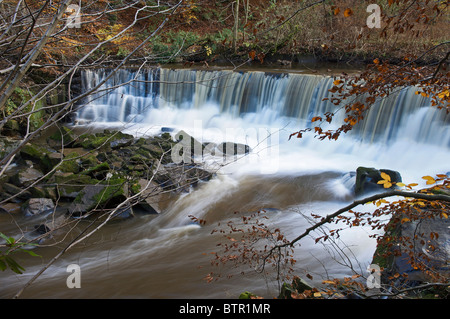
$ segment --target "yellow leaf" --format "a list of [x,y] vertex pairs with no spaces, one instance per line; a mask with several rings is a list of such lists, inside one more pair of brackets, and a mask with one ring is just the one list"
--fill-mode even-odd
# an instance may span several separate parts
[[436,181],[433,177],[429,176],[423,176],[422,179],[427,180],[426,184],[429,185],[436,183]]
[[391,181],[391,177],[387,174],[383,172],[381,172],[381,177],[385,180],[390,182]]
[[384,187],[385,188],[389,188],[393,185],[389,182],[387,182],[383,185]]
[[402,224],[406,222],[409,222],[411,220],[408,218],[403,218],[401,221]]
[[448,215],[445,213],[441,213],[442,217],[445,217],[443,218],[448,219]]
[[314,297],[318,298],[321,297],[321,293],[320,292],[316,292],[315,294],[314,292]]
[[403,183],[399,182],[395,184],[400,187],[404,187],[407,186]]
[[437,95],[440,99],[444,99],[446,97],[450,97],[450,91],[448,90],[446,90],[442,92]]
[[333,85],[338,85],[342,83],[342,81],[338,79],[339,80],[335,80],[333,83]]

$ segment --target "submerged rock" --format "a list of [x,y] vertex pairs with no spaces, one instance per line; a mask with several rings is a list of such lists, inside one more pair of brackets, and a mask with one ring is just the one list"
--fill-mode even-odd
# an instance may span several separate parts
[[20,212],[21,210],[21,205],[17,203],[3,203],[5,204],[0,204],[0,213],[16,214]]
[[385,173],[390,176],[392,182],[396,183],[403,181],[399,172],[387,169],[381,169],[362,167],[358,167],[356,171],[356,175],[355,186],[354,191],[356,196],[360,196],[366,194],[374,192],[380,192],[393,189],[395,185],[389,188],[384,188],[384,186],[376,183],[382,179],[381,172]]
[[26,217],[27,216],[32,216],[50,213],[51,212],[55,209],[55,206],[52,200],[48,198],[30,198],[30,199],[26,201],[24,205],[22,206],[22,210]]

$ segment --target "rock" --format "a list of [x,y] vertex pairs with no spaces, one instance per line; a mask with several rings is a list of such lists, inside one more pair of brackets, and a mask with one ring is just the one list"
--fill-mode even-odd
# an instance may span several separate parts
[[5,183],[2,185],[4,190],[5,191],[10,195],[12,196],[17,195],[16,198],[20,200],[24,200],[28,199],[32,197],[32,195],[28,190],[24,190],[21,188],[9,183]]
[[113,147],[117,149],[123,146],[121,145],[131,145],[135,138],[131,135],[123,133],[119,131],[112,131],[106,130],[102,133],[94,133],[96,134],[88,133],[84,134],[79,137],[75,142],[73,146],[76,147],[82,147],[90,150],[94,149],[98,149],[104,151],[110,150]]
[[254,294],[250,292],[246,291],[244,292],[239,295],[239,299],[250,299],[258,297]]
[[128,139],[124,138],[120,138],[122,139],[115,140],[111,142],[110,143],[111,148],[114,149],[118,149],[123,147],[130,146],[133,142],[134,140],[131,138]]
[[61,147],[67,148],[71,147],[78,137],[72,130],[64,126],[63,127],[59,127],[54,134],[53,134],[47,139],[47,143],[52,147],[58,149],[63,148]]
[[110,208],[115,208],[116,205],[125,200],[128,195],[128,185],[123,178],[116,176],[97,184],[93,185],[89,185],[83,188],[74,200],[69,208],[69,214],[78,216],[90,211],[93,209]]
[[45,234],[51,231],[51,229],[44,224],[39,224],[41,225],[36,225],[34,226],[35,230],[36,233],[41,235],[44,234]]
[[[373,257],[372,263],[384,268],[381,278],[381,284],[403,288],[412,287],[434,281],[430,273],[438,274],[447,278],[450,274],[450,233],[448,230],[450,227],[450,219],[446,218],[424,218],[402,222],[403,216],[397,216],[392,217],[388,228],[385,235],[388,240],[388,244],[383,240],[379,242]],[[410,262],[411,258],[411,253],[414,257],[415,261],[422,265],[422,267],[413,268]],[[406,244],[402,243],[401,238],[409,238]],[[427,269],[432,272],[423,271],[423,269]],[[399,274],[401,276],[393,276]]]
[[154,207],[156,207],[157,206],[153,204],[149,204],[149,203],[145,201],[142,201],[134,205],[135,210],[134,211],[146,214],[160,214],[160,211]]
[[17,148],[20,144],[21,140],[7,137],[0,137],[0,158],[3,158]]
[[140,179],[137,183],[131,186],[131,191],[133,195],[138,194],[140,191],[142,200],[135,205],[136,211],[148,214],[158,214],[162,211],[159,205],[162,199],[163,188],[153,181],[151,181],[144,179]]
[[80,192],[88,185],[99,183],[99,181],[91,178],[91,176],[83,174],[63,173],[57,173],[53,175],[49,182],[55,184],[58,195],[64,198],[68,198],[73,199],[77,197]]
[[78,217],[88,212],[97,206],[99,202],[98,198],[102,198],[103,191],[107,186],[99,184],[97,185],[90,185],[86,186],[79,192],[70,206],[68,210],[69,215]]
[[121,219],[119,220],[131,218],[134,216],[134,212],[133,207],[126,207],[120,209],[115,213],[113,218],[116,219]]
[[16,214],[20,212],[21,210],[21,205],[17,203],[3,203],[5,204],[0,204],[0,213]]
[[26,217],[27,216],[32,216],[50,213],[51,212],[55,209],[55,206],[52,200],[47,198],[29,198],[22,207],[22,210]]
[[295,276],[291,284],[283,283],[283,285],[280,293],[278,297],[280,299],[292,299],[292,293],[300,294],[308,290],[312,290],[313,288],[300,278],[296,276]]
[[8,120],[4,125],[1,131],[2,133],[2,135],[9,136],[20,136],[20,126],[17,120]]
[[50,159],[49,154],[57,152],[53,149],[49,148],[40,145],[29,143],[28,143],[22,147],[19,153],[23,160],[29,160],[38,166],[39,169],[45,173],[51,170],[54,166],[53,164],[54,158]]
[[290,66],[292,65],[292,61],[284,60],[277,60],[277,63],[280,65],[286,66]]
[[219,144],[215,149],[219,152],[214,155],[221,155],[219,154],[228,155],[241,155],[248,154],[250,151],[250,147],[247,145],[238,143],[228,142],[224,142]]
[[182,191],[188,191],[190,186],[196,186],[199,181],[209,181],[212,177],[212,173],[209,172],[195,165],[171,164],[161,167],[156,173],[154,179],[162,188],[171,190]]
[[383,185],[377,184],[378,181],[382,180],[381,172],[383,172],[390,176],[392,182],[401,182],[402,180],[400,173],[396,171],[385,169],[379,169],[363,167],[358,167],[356,171],[355,189],[355,195],[360,196],[368,193],[377,192],[387,191],[395,188],[395,184],[390,188],[386,189]]
[[86,175],[88,175],[92,177],[100,180],[106,178],[107,174],[110,170],[110,167],[108,163],[106,162],[99,164],[89,168],[79,174]]
[[205,145],[204,145],[186,132],[182,130],[175,134],[175,139],[177,143],[174,148],[172,154],[173,161],[177,163],[183,162],[186,163],[192,163],[192,156],[202,156]]
[[72,152],[72,153],[67,154],[62,161],[60,160],[58,161],[56,169],[59,171],[66,173],[78,173],[80,170],[80,165],[81,161],[78,154],[76,152]]
[[47,154],[47,156],[51,165],[54,166],[55,166],[60,162],[62,161],[64,157],[63,154],[62,154],[58,152],[54,152]]
[[16,186],[23,187],[27,187],[34,183],[36,181],[44,176],[44,174],[40,171],[34,168],[27,167],[29,168],[22,169],[16,174],[15,175],[11,177],[10,181],[16,185]]

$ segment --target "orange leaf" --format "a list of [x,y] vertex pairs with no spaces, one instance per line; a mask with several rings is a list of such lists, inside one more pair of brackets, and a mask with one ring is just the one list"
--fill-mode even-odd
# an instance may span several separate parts
[[340,12],[340,8],[338,7],[334,9],[334,15],[338,15]]
[[253,50],[249,52],[249,57],[252,59],[250,60],[254,60],[256,56],[256,52],[257,51]]
[[344,16],[347,17],[349,17],[353,15],[353,10],[349,8],[347,8],[344,12]]
[[401,221],[402,224],[406,222],[409,222],[411,220],[408,218],[403,218]]

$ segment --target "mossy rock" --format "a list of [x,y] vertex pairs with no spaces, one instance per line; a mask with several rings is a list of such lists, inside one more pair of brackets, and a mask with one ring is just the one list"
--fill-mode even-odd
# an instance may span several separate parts
[[105,178],[107,174],[111,169],[108,163],[106,162],[104,162],[96,165],[87,169],[80,173],[83,175],[88,175],[95,178],[100,179],[101,179]]
[[250,299],[258,297],[254,294],[250,292],[246,291],[242,293],[241,293],[239,297],[239,299]]
[[42,146],[36,144],[28,143],[22,147],[19,153],[23,160],[30,160],[34,163],[40,166],[41,169],[45,172],[47,172],[53,168],[52,162],[47,155],[55,150],[48,149]]
[[86,149],[98,149],[104,151],[112,150],[110,148],[119,148],[125,145],[130,145],[134,141],[134,137],[131,135],[116,131],[112,132],[108,130],[103,131],[105,132],[92,134],[93,133],[88,133],[81,135],[78,139],[74,144],[76,146],[80,146]]
[[299,294],[304,292],[308,290],[314,289],[303,280],[299,277],[295,276],[291,284],[285,283],[284,282],[280,293],[278,297],[280,299],[292,299],[292,293],[296,293]]
[[73,202],[69,212],[76,215],[83,214],[92,210],[92,209],[109,208],[113,208],[126,199],[128,195],[128,188],[126,179],[118,176],[114,176],[111,178],[94,185],[89,185],[83,188],[76,197]]
[[99,149],[104,150],[109,148],[109,145],[110,137],[106,136],[98,136],[95,134],[84,134],[79,137],[79,139],[75,142],[74,146],[80,146],[86,149]]
[[78,137],[74,134],[72,130],[64,126],[59,128],[58,128],[55,133],[50,136],[47,140],[51,146],[56,147],[61,147],[62,145],[65,147],[70,147],[76,141]]
[[5,137],[0,137],[0,157],[2,158],[4,157],[17,148],[21,141]]
[[4,125],[2,129],[2,134],[8,136],[13,136],[20,135],[20,126],[18,121],[14,120],[8,120]]
[[76,198],[78,195],[86,186],[91,185],[97,184],[100,182],[97,180],[92,178],[88,175],[80,174],[73,174],[67,173],[69,174],[56,174],[51,178],[51,182],[55,183],[56,188],[58,192],[61,197],[70,198]]
[[65,156],[65,157],[61,162],[57,168],[57,170],[67,173],[78,173],[80,170],[80,161],[78,153],[74,152],[73,152]]
[[100,163],[95,154],[87,154],[81,158],[81,164],[82,168],[88,168],[100,164]]

